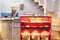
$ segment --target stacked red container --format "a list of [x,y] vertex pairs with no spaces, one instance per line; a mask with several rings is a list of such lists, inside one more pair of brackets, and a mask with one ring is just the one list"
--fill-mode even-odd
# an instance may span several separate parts
[[21,16],[20,19],[20,40],[51,40],[51,17],[49,16]]

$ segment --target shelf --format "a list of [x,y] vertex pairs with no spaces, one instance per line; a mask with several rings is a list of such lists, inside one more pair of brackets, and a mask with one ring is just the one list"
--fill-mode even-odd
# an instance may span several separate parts
[[39,0],[34,0],[34,2],[39,2]]
[[37,29],[46,30],[50,30],[50,28],[48,27],[21,27],[22,29],[26,28],[27,29]]
[[8,17],[6,18],[0,18],[0,20],[4,21],[9,20],[19,20],[19,17],[13,17],[15,18],[9,17],[11,18]]
[[21,24],[22,23],[34,24],[42,24],[42,23],[46,24],[46,23],[50,24],[50,22],[46,21],[39,22],[41,21],[39,21],[35,22],[37,21],[32,22],[28,20],[23,22],[21,20]]
[[0,20],[3,20],[1,21],[6,20],[14,20],[14,18],[0,18]]
[[39,27],[43,26],[41,27],[48,27],[46,26],[50,27],[50,24],[45,23],[47,24],[41,23],[21,23],[21,26],[27,26],[31,27],[35,26]]
[[43,4],[39,4],[39,6],[43,7]]

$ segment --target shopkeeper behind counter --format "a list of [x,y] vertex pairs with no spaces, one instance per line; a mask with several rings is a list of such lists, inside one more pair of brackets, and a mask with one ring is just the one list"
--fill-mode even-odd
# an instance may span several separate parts
[[24,8],[24,4],[20,4],[20,8],[16,10],[15,15],[14,13],[14,18],[18,13],[18,17],[22,16],[22,14],[23,16],[25,12],[29,12],[25,10],[27,9]]

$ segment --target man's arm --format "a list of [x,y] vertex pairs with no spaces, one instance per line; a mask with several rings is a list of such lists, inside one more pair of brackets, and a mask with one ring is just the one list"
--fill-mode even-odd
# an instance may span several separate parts
[[13,17],[15,17],[17,15],[18,11],[17,9]]

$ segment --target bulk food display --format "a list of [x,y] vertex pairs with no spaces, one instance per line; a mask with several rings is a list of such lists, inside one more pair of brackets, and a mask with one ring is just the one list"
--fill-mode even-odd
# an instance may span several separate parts
[[26,30],[25,30],[21,33],[22,36],[22,40],[30,40],[30,32],[29,32]]
[[49,16],[21,16],[20,19],[20,40],[51,40],[51,17]]

